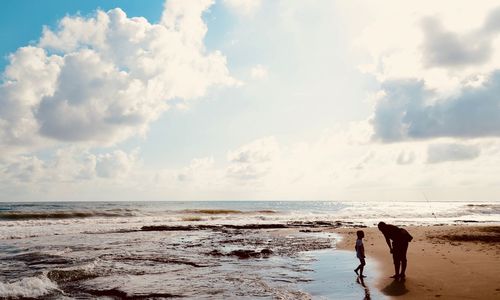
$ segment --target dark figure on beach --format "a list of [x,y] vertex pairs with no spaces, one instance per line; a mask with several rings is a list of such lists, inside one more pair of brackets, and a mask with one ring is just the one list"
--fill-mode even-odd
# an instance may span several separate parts
[[407,265],[407,260],[406,255],[409,243],[413,238],[405,229],[392,225],[381,222],[378,225],[379,230],[382,232],[393,256],[394,265],[395,269],[395,274],[390,278],[399,278],[404,279]]
[[364,266],[366,265],[365,259],[365,255],[364,246],[362,240],[364,237],[364,232],[360,230],[356,232],[358,237],[356,241],[355,248],[357,257],[360,261],[360,265],[354,270],[355,273],[359,275],[360,279],[361,278],[367,277],[363,275]]

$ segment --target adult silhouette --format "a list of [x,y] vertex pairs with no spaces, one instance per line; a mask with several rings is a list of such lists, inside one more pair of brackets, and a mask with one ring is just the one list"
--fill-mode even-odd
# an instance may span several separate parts
[[406,256],[409,243],[413,238],[405,229],[389,224],[383,222],[379,222],[378,227],[383,234],[385,238],[387,244],[393,256],[394,267],[395,269],[395,274],[390,278],[405,278],[405,273],[407,265],[407,258]]

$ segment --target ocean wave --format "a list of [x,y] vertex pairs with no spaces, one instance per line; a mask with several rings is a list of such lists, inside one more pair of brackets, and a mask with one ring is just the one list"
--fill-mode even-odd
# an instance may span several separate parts
[[28,266],[43,265],[67,265],[72,263],[72,260],[64,257],[60,255],[44,252],[40,252],[36,251],[37,252],[30,252],[18,254],[11,257],[10,259],[14,260],[21,261]]
[[265,210],[247,211],[228,209],[188,209],[181,212],[185,213],[196,214],[216,215],[237,214],[274,214],[277,212],[273,210]]
[[58,283],[66,283],[70,282],[83,280],[95,278],[99,276],[99,275],[88,270],[84,269],[70,269],[66,270],[62,269],[55,269],[57,270],[52,270],[48,272],[47,277],[52,280]]
[[8,283],[0,282],[0,298],[3,299],[34,298],[37,298],[51,293],[59,289],[56,283],[52,281],[44,275],[33,277],[27,277],[22,279],[18,281]]
[[222,209],[186,209],[188,210],[183,210],[184,213],[199,214],[207,214],[211,215],[222,214],[241,214],[244,212],[240,210]]
[[476,214],[488,215],[493,214],[500,214],[500,204],[469,204],[467,205],[468,209],[468,212]]
[[49,211],[45,210],[41,211],[0,211],[0,220],[16,220],[51,219],[64,219],[81,218],[104,217],[127,217],[138,216],[134,211],[127,209],[112,209],[110,210],[99,211],[91,210],[67,210]]

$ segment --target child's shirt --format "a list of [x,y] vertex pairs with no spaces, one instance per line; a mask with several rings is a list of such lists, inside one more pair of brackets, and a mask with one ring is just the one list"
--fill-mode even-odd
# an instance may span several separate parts
[[357,239],[356,242],[355,248],[356,250],[357,258],[365,258],[364,253],[364,248],[363,244],[362,239]]

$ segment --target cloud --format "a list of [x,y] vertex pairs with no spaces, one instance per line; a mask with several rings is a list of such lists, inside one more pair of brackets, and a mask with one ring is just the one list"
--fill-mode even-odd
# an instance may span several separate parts
[[483,26],[483,31],[487,32],[496,32],[500,31],[500,6],[496,8],[492,10],[491,10],[487,17]]
[[252,179],[253,180],[260,178],[268,174],[271,170],[274,159],[276,159],[279,154],[279,145],[274,137],[265,137],[267,138],[258,139],[235,150],[229,151],[227,157],[229,164],[227,168],[227,173],[228,177],[244,180]]
[[121,150],[116,150],[107,153],[93,154],[87,150],[74,147],[64,147],[56,150],[53,156],[49,158],[43,159],[33,155],[20,155],[0,164],[0,181],[9,182],[12,184],[31,182],[35,184],[51,184],[86,181],[100,179],[109,179],[126,178],[131,172],[135,168],[139,165],[138,150],[134,150],[128,153]]
[[374,129],[374,138],[386,142],[392,142],[410,139],[427,139],[441,137],[473,138],[482,137],[500,136],[500,76],[500,72],[494,72],[480,86],[474,87],[466,86],[456,95],[445,98],[436,99],[432,91],[426,89],[423,81],[415,80],[397,80],[385,82],[382,86],[385,95],[376,104],[372,121]]
[[349,20],[345,27],[352,32],[354,50],[369,55],[360,59],[359,68],[362,72],[372,75],[380,82],[412,78],[425,81],[425,86],[444,97],[456,93],[462,86],[465,81],[469,81],[473,78],[480,78],[500,69],[500,38],[497,17],[500,13],[498,3],[486,0],[479,0],[474,2],[445,0],[439,2],[424,0],[409,6],[399,1],[387,0],[383,6],[372,3],[367,4],[358,0],[338,3],[348,16]]
[[169,102],[178,99],[188,100],[204,96],[210,87],[232,85],[238,83],[229,74],[224,56],[219,51],[207,52],[203,42],[207,29],[201,15],[211,5],[212,1],[183,1],[174,0],[166,2],[161,21],[153,25],[143,18],[130,18],[119,8],[107,12],[97,11],[94,17],[68,16],[60,21],[56,29],[45,28],[37,45],[20,48],[10,56],[10,63],[3,74],[4,80],[0,87],[0,144],[4,148],[21,148],[27,150],[56,145],[60,143],[73,142],[91,145],[110,145],[136,135],[144,135],[150,124],[169,108]]
[[57,150],[53,157],[21,156],[14,160],[0,164],[0,187],[8,199],[37,200],[41,198],[86,200],[90,199],[109,200],[109,194],[124,200],[151,199],[173,199],[186,200],[229,199],[352,200],[391,200],[403,198],[410,200],[421,200],[421,190],[425,190],[429,197],[435,199],[467,199],[489,189],[490,193],[482,193],[488,199],[492,199],[491,187],[498,184],[500,139],[481,139],[469,144],[454,138],[443,138],[430,144],[425,141],[409,141],[397,143],[369,143],[368,139],[358,140],[370,126],[362,123],[327,131],[307,141],[280,143],[273,136],[257,139],[228,152],[227,159],[218,160],[209,156],[191,160],[187,165],[176,168],[158,168],[141,164],[137,150],[127,152],[118,150],[99,153],[76,147],[66,147]]
[[[379,81],[381,89],[375,104],[371,121],[374,131],[374,139],[385,142],[399,142],[407,140],[423,140],[443,137],[464,138],[500,137],[500,97],[498,97],[500,86],[500,42],[499,38],[500,28],[498,20],[500,9],[497,4],[486,1],[478,1],[473,3],[457,2],[457,10],[448,10],[450,3],[440,2],[437,6],[425,1],[417,5],[405,8],[401,3],[396,3],[386,12],[380,11],[375,7],[369,7],[368,15],[375,16],[373,23],[368,22],[358,39],[358,44],[371,54],[373,62],[360,68],[365,72],[372,74]],[[461,13],[467,11],[467,18]]]
[[367,164],[375,158],[375,156],[374,152],[369,152],[368,154],[359,161],[353,169],[358,170],[362,170],[364,169],[366,164]]
[[105,178],[112,178],[123,177],[127,175],[133,168],[138,161],[138,150],[132,151],[131,153],[127,153],[121,150],[116,150],[109,153],[101,154],[96,157],[95,164],[95,172],[98,177]]
[[481,64],[488,62],[491,58],[492,54],[492,42],[500,29],[495,20],[498,14],[498,9],[490,15],[483,28],[461,35],[456,33],[445,30],[440,20],[435,17],[427,17],[422,20],[422,28],[424,33],[423,54],[424,64],[428,67],[456,67]]
[[[352,11],[353,20],[349,24],[359,27],[355,45],[372,58],[360,66],[360,70],[374,76],[380,84],[383,97],[379,97],[375,104],[371,123],[375,132],[374,138],[384,142],[392,142],[416,139],[422,140],[442,137],[465,138],[496,137],[500,136],[500,122],[496,116],[499,112],[498,84],[500,67],[500,26],[498,20],[500,13],[500,7],[492,1],[459,2],[443,1],[437,3],[430,1],[422,1],[410,7],[401,2],[388,0],[388,5],[379,8],[374,4],[367,4],[361,12]],[[348,3],[346,9],[354,9],[360,4],[356,1]],[[452,4],[456,9],[450,10]]]
[[36,110],[40,103],[41,99],[54,93],[56,83],[60,70],[61,58],[56,56],[48,57],[43,49],[32,47],[24,47],[19,49],[16,53],[10,56],[10,64],[3,74],[6,80],[0,85],[0,143],[3,147],[10,146],[32,146],[38,143],[41,138],[38,133],[39,124],[35,116]]
[[189,182],[199,180],[203,181],[207,179],[210,175],[207,176],[212,170],[214,166],[214,159],[211,157],[206,157],[204,158],[197,158],[192,160],[189,165],[178,172],[176,177],[179,182]]
[[408,151],[408,152],[403,150],[403,151],[400,152],[396,160],[396,163],[399,165],[408,165],[412,164],[415,160],[416,157],[414,152],[412,151]]
[[232,10],[237,13],[241,15],[249,16],[252,15],[260,8],[261,4],[261,0],[224,0],[224,4],[230,8]]
[[259,64],[251,68],[250,73],[251,78],[253,79],[260,80],[267,79],[268,77],[268,68],[264,66]]
[[433,144],[429,145],[428,150],[428,155],[427,162],[432,164],[444,162],[449,161],[456,161],[471,160],[479,157],[480,153],[480,148],[475,145],[460,144],[452,143],[446,143],[444,144]]
[[11,179],[18,181],[26,182],[35,181],[43,176],[43,172],[45,167],[44,162],[36,157],[30,156],[23,156],[18,159],[14,162],[9,164],[4,167],[4,173],[8,175]]

